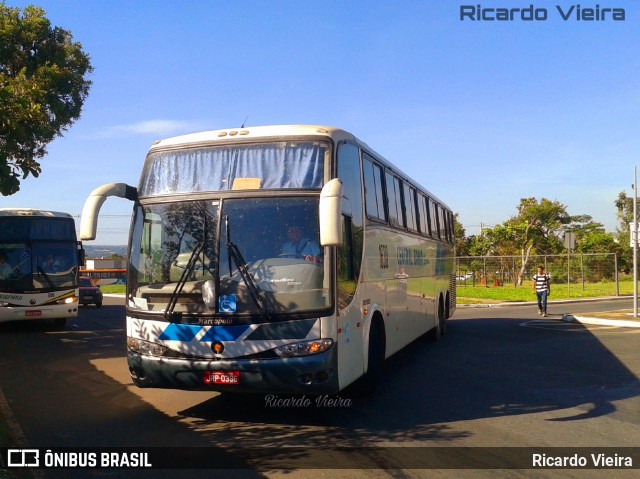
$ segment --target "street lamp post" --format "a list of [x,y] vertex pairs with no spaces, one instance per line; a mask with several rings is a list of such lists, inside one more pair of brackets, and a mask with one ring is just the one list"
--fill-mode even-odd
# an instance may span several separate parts
[[634,317],[638,318],[638,283],[637,260],[638,239],[637,204],[637,166],[634,166],[634,182],[633,187],[634,187],[633,210],[633,230],[632,234],[633,248],[633,258],[634,280]]

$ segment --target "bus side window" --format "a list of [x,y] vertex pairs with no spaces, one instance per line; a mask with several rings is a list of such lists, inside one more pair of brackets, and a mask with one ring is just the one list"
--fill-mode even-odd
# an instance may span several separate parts
[[387,172],[385,176],[387,202],[388,208],[389,221],[391,225],[397,226],[402,223],[401,203],[399,200],[399,192],[397,189],[397,179],[391,174]]
[[365,201],[367,214],[370,218],[385,222],[387,218],[385,214],[382,175],[382,168],[365,157],[363,160],[363,167],[365,191]]
[[418,195],[419,209],[419,221],[420,231],[423,235],[427,236],[431,235],[430,231],[430,227],[428,205],[428,199],[424,195],[420,194]]
[[417,231],[416,211],[415,204],[416,192],[415,188],[411,187],[406,183],[404,183],[404,201],[405,209],[406,225],[409,230],[413,231]]
[[437,210],[438,208],[436,203],[429,197],[429,211],[431,230],[431,236],[435,238],[440,238],[440,232],[437,215]]
[[338,256],[338,309],[341,310],[347,307],[351,302],[353,298],[356,286],[356,282],[354,278],[353,249],[353,243],[352,224],[351,217],[343,215],[343,237]]
[[454,216],[452,212],[448,211],[449,222],[450,228],[450,242],[453,243],[455,242],[455,235],[454,220]]
[[445,212],[441,205],[438,205],[438,222],[440,234],[440,238],[446,241],[450,240],[449,239],[449,235]]

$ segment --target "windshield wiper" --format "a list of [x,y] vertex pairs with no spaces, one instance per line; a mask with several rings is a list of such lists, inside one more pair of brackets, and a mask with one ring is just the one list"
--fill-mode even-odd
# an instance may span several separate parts
[[[243,281],[244,282],[251,297],[259,312],[265,319],[269,319],[270,315],[270,312],[264,300],[259,294],[259,290],[247,268],[246,263],[241,253],[236,245],[231,241],[230,234],[229,218],[226,214],[225,219],[226,244],[228,251],[229,259],[229,263],[233,260]],[[231,263],[229,265],[229,274],[231,277]]]
[[190,256],[186,266],[176,284],[176,286],[170,297],[167,307],[164,313],[164,319],[174,321],[178,319],[177,317],[173,317],[174,310],[181,292],[189,277],[193,272],[199,256],[204,247],[204,241],[199,241]]
[[39,266],[37,267],[38,271],[42,276],[45,280],[51,289],[54,289],[55,287],[54,283],[52,281],[46,272]]

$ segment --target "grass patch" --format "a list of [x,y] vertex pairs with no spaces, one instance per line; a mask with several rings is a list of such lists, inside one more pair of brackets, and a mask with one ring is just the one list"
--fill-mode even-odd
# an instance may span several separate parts
[[[536,296],[532,291],[531,283],[527,282],[521,286],[508,285],[500,286],[478,286],[467,285],[460,281],[457,285],[457,303],[462,304],[476,304],[502,302],[523,302],[536,301]],[[615,282],[601,282],[597,283],[585,283],[583,288],[582,283],[569,285],[555,283],[551,285],[551,293],[548,300],[561,299],[573,299],[616,296],[617,290]],[[619,295],[633,295],[633,282],[619,282]]]
[[100,288],[104,295],[105,294],[125,294],[126,290],[126,285],[124,284],[113,284],[111,285],[100,285]]

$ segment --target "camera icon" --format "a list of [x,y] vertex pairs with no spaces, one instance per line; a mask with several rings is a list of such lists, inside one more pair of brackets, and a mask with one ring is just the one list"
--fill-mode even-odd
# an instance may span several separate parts
[[39,457],[40,451],[37,449],[8,449],[8,454],[7,467],[39,467]]

